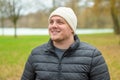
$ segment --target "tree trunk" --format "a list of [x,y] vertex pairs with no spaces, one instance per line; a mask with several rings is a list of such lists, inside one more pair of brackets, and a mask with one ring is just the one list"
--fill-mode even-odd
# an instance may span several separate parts
[[17,25],[18,24],[14,23],[14,37],[17,38]]
[[113,20],[114,26],[113,26],[115,34],[120,34],[120,27],[117,15],[114,14],[114,11],[111,10],[112,20]]
[[4,36],[4,18],[2,16],[1,20],[2,32],[2,36]]
[[115,4],[115,0],[111,0],[111,14],[114,26],[113,26],[115,34],[120,34],[120,28],[119,21],[116,9]]

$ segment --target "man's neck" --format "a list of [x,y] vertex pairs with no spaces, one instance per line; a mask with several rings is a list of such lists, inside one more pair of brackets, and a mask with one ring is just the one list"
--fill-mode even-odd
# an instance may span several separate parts
[[53,41],[54,46],[60,49],[68,49],[74,42],[74,37],[71,37],[70,39],[59,41]]

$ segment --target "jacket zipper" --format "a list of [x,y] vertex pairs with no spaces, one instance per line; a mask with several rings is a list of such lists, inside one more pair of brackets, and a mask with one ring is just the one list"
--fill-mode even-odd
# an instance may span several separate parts
[[62,72],[62,68],[61,64],[62,58],[59,58],[58,71],[58,80],[61,80],[62,73],[61,70]]
[[64,59],[64,55],[65,57],[67,52],[66,50],[60,59],[58,56],[59,61],[58,68],[58,80],[62,80],[62,64],[61,66],[62,62],[61,64],[63,57]]

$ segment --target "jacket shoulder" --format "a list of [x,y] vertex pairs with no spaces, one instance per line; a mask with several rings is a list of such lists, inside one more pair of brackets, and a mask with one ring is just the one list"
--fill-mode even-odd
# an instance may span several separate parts
[[82,52],[89,54],[87,55],[91,55],[91,57],[95,57],[101,55],[101,52],[94,46],[85,42],[80,42],[79,49],[80,50],[84,51]]
[[35,55],[43,53],[45,50],[46,52],[47,44],[48,43],[44,43],[44,44],[38,46],[33,49],[31,53],[33,55]]
[[85,42],[80,42],[80,44],[79,48],[84,49],[86,49],[93,50],[97,48],[92,45]]

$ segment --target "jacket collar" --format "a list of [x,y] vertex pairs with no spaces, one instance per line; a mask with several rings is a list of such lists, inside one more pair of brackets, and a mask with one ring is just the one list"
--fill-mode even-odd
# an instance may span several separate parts
[[[74,38],[75,42],[66,50],[69,52],[76,50],[78,48],[80,41],[77,35],[74,35]],[[52,52],[54,52],[55,47],[54,46],[52,40],[50,39],[47,44],[47,46],[46,50]]]

